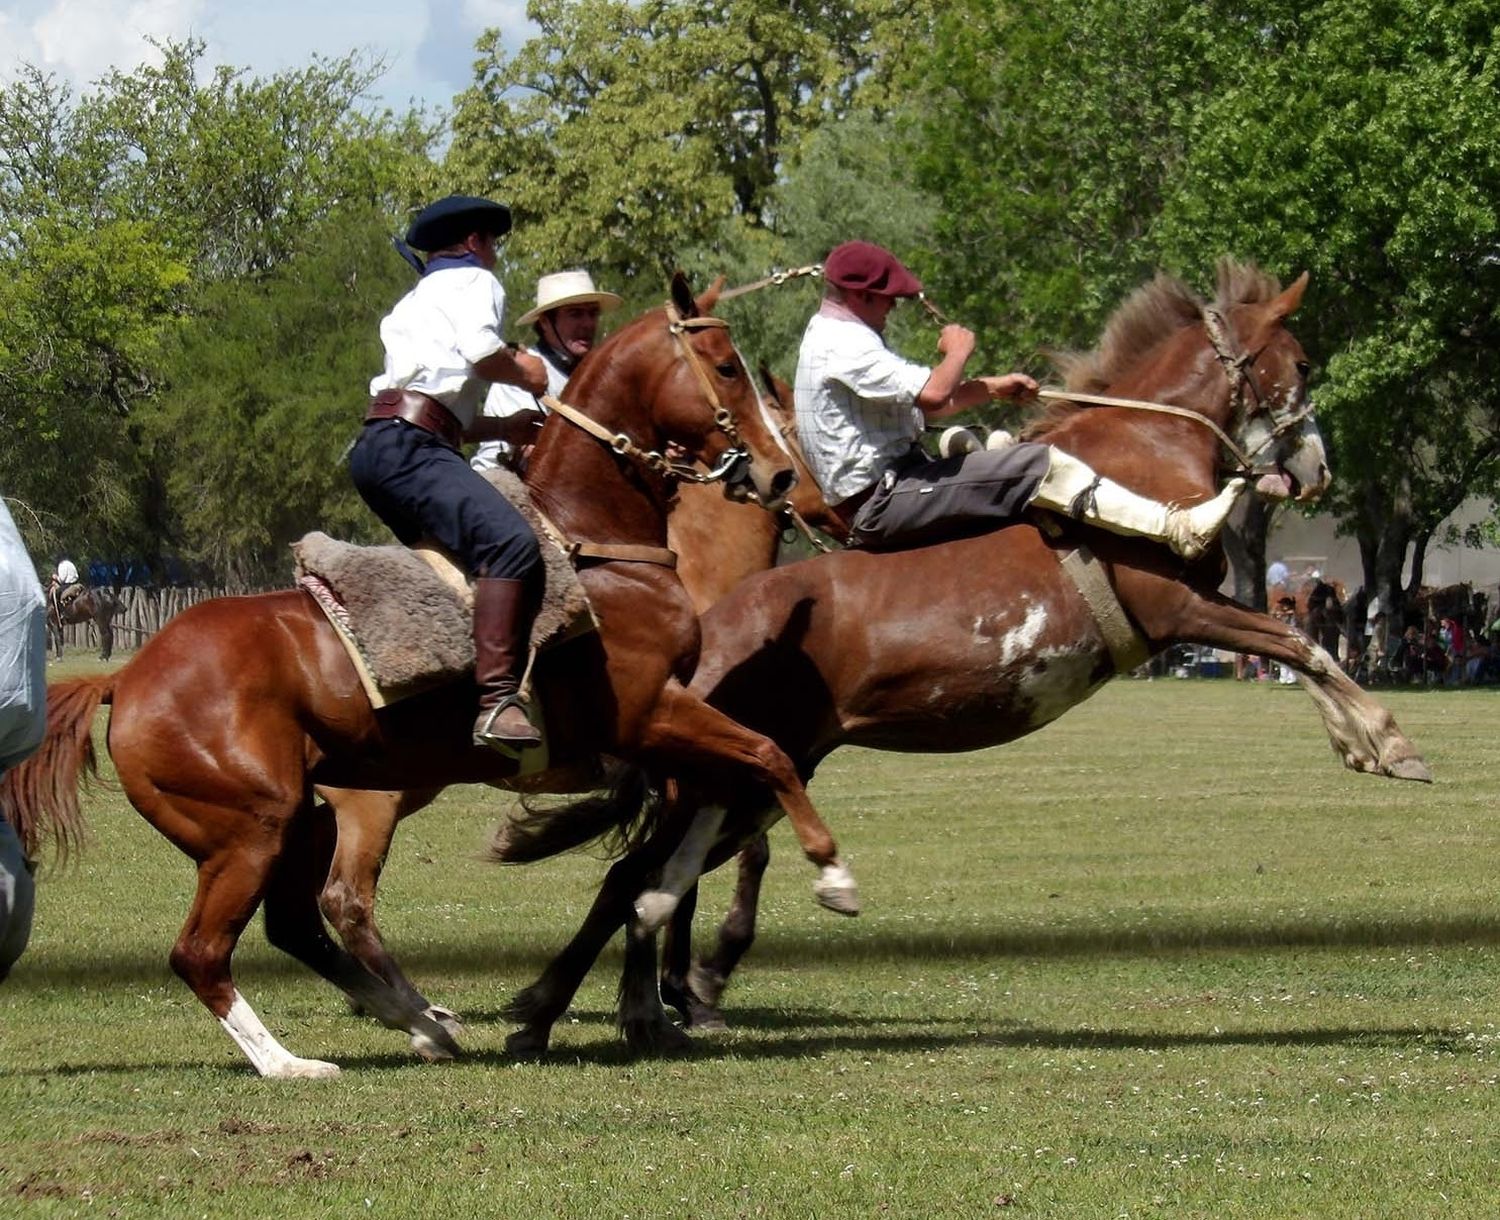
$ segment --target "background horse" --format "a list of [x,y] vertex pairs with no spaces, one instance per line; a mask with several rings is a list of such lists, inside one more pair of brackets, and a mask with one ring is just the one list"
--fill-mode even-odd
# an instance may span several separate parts
[[[442,1043],[450,1037],[440,1024],[334,944],[319,921],[315,898],[333,852],[332,820],[313,809],[313,785],[390,789],[488,781],[514,775],[517,763],[470,741],[477,694],[472,682],[457,683],[374,711],[337,636],[308,594],[296,591],[206,601],[178,615],[117,673],[57,684],[49,691],[48,734],[38,754],[5,776],[0,797],[32,825],[78,826],[77,780],[93,759],[90,725],[100,703],[112,704],[107,743],[125,796],[151,823],[198,864],[198,890],[170,963],[264,1076],[327,1076],[335,1066],[290,1055],[267,1030],[234,985],[230,962],[240,932],[264,899],[268,936],[387,1024]],[[616,331],[576,373],[569,391],[589,430],[554,412],[540,435],[526,477],[533,500],[565,537],[604,552],[579,574],[600,621],[600,631],[547,650],[538,661],[536,689],[551,733],[549,748],[559,760],[611,754],[704,776],[724,767],[782,794],[793,822],[815,816],[790,761],[769,740],[746,731],[685,689],[698,649],[697,617],[674,571],[647,558],[666,541],[667,470],[658,450],[671,440],[772,509],[780,506],[795,477],[724,323],[694,299],[679,274],[667,309],[654,311]]]
[[[1346,677],[1333,660],[1293,628],[1218,595],[1225,568],[1217,553],[1187,564],[1157,544],[1047,518],[903,551],[846,550],[752,577],[704,615],[704,652],[691,689],[778,741],[807,778],[830,751],[844,744],[911,752],[954,752],[998,745],[1037,730],[1094,692],[1117,672],[1116,651],[1100,625],[1109,608],[1092,607],[1063,565],[1068,554],[1087,543],[1125,620],[1151,654],[1181,641],[1271,656],[1303,674],[1337,752],[1351,769],[1428,780],[1428,769],[1387,712]],[[1306,405],[1306,355],[1283,323],[1301,301],[1306,276],[1283,292],[1267,275],[1226,262],[1220,266],[1218,301],[1207,308],[1182,285],[1163,276],[1134,295],[1111,319],[1098,352],[1068,361],[1068,390],[1152,400],[1199,413],[1203,419],[1115,408],[1055,410],[1035,435],[1088,460],[1100,473],[1162,501],[1198,502],[1214,493],[1221,472],[1220,439],[1202,420],[1231,435],[1240,449],[1265,450],[1271,466],[1255,470],[1260,490],[1310,500],[1329,484],[1323,447]],[[637,917],[668,889],[662,879],[644,896],[662,847],[617,861],[577,937],[508,1010],[524,1026],[513,1038],[528,1051],[542,1046],[601,947],[622,923],[636,923],[627,945],[621,1021],[630,1044],[641,1049],[682,1040],[660,1008],[649,925]],[[660,872],[665,877],[695,876],[701,864],[716,865],[776,816],[759,793],[716,791],[689,835],[679,815],[656,830],[689,849]],[[593,829],[565,808],[534,824],[508,828],[495,845],[502,860],[532,859],[586,839]],[[724,980],[704,970],[693,977],[713,1003]]]
[[61,605],[55,597],[48,597],[47,626],[49,639],[56,659],[61,660],[63,653],[63,628],[69,625],[92,622],[96,626],[100,647],[100,660],[110,660],[113,644],[113,620],[120,607],[118,596],[109,589],[101,587],[88,587]]

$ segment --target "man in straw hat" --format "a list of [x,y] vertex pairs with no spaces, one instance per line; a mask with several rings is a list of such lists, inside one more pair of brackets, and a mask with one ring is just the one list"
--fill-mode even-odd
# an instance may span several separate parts
[[374,512],[408,545],[430,537],[450,551],[474,578],[473,634],[479,709],[473,732],[474,742],[512,754],[541,742],[518,693],[528,651],[530,627],[542,592],[542,567],[538,540],[520,513],[462,458],[460,443],[495,436],[494,422],[476,414],[489,382],[507,382],[539,394],[546,389],[545,369],[537,357],[512,350],[503,340],[504,292],[494,273],[497,241],[512,227],[509,209],[488,199],[454,195],[430,204],[417,215],[406,236],[406,245],[429,254],[426,262],[411,256],[422,277],[380,324],[386,368],[371,381],[372,404],[349,459],[354,484]]
[[866,546],[915,545],[952,533],[954,522],[1013,519],[1032,503],[1116,532],[1158,539],[1189,560],[1200,554],[1219,529],[1245,482],[1233,479],[1216,499],[1184,510],[1139,495],[1099,475],[1080,459],[1045,444],[1019,443],[939,460],[930,459],[918,444],[926,420],[943,418],[987,401],[1029,399],[1039,388],[1025,373],[966,378],[963,371],[976,343],[972,332],[954,323],[944,326],[937,344],[941,359],[934,369],[903,359],[884,345],[884,327],[897,300],[919,296],[922,283],[884,247],[854,240],[832,249],[824,263],[825,297],[803,334],[794,389],[798,431],[809,463],[827,500],[851,527],[853,543]]
[[[616,294],[598,290],[588,270],[572,269],[541,276],[536,285],[536,305],[517,320],[517,326],[533,325],[537,340],[530,351],[542,360],[547,376],[546,394],[558,396],[579,362],[595,345],[602,311],[617,307],[622,299]],[[482,443],[470,461],[476,470],[489,469],[503,463],[521,466],[546,412],[537,397],[517,387],[496,383],[490,389],[483,407],[484,415],[498,421],[504,430],[499,438]]]

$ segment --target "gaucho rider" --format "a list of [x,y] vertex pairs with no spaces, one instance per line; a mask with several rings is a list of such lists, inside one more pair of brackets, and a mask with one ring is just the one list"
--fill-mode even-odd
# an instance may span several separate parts
[[[533,325],[537,343],[530,350],[544,362],[547,379],[546,394],[560,396],[570,375],[596,342],[602,311],[616,308],[621,302],[619,295],[598,290],[587,270],[575,269],[543,275],[536,284],[536,306],[516,320],[516,327]],[[484,415],[502,421],[503,437],[481,443],[470,462],[478,471],[504,464],[521,468],[547,411],[537,397],[518,387],[497,382],[490,387],[483,408]]]
[[930,460],[918,444],[925,419],[939,419],[986,401],[1029,398],[1037,392],[1036,381],[1022,373],[965,379],[964,367],[975,346],[974,334],[960,325],[945,325],[937,342],[941,360],[932,370],[890,352],[882,339],[887,317],[898,299],[918,296],[922,284],[888,250],[868,242],[850,241],[831,250],[824,264],[825,295],[803,334],[794,388],[797,423],[807,458],[826,498],[852,527],[852,542],[862,546],[911,545],[939,536],[957,520],[1014,520],[1030,503],[1072,516],[1114,532],[1158,539],[1189,560],[1200,554],[1218,531],[1244,484],[1233,479],[1216,498],[1185,510],[1146,498],[1096,474],[1084,461],[1048,445],[1023,442],[948,459]]
[[518,694],[543,577],[538,541],[525,519],[459,453],[460,442],[500,436],[499,421],[475,416],[489,382],[516,384],[537,395],[546,392],[546,370],[537,356],[511,350],[501,338],[505,294],[494,273],[497,240],[511,229],[509,209],[484,198],[454,195],[430,204],[417,215],[406,236],[407,246],[429,253],[421,278],[380,323],[386,369],[371,381],[372,404],[350,458],[351,475],[362,497],[404,544],[431,537],[452,553],[474,578],[473,634],[479,702],[473,741],[511,754],[540,742]]

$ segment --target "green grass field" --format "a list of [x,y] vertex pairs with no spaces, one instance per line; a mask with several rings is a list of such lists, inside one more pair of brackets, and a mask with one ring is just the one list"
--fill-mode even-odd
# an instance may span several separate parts
[[[1045,731],[1003,750],[940,759],[842,751],[818,775],[812,792],[859,875],[866,913],[851,922],[819,911],[788,829],[776,827],[759,941],[725,1003],[733,1031],[699,1040],[686,1058],[631,1062],[611,1027],[618,951],[600,964],[541,1065],[507,1061],[500,1007],[573,931],[605,866],[579,855],[517,871],[481,864],[477,854],[506,797],[457,789],[403,828],[385,877],[380,915],[390,943],[424,990],[466,1018],[466,1058],[430,1067],[410,1057],[404,1036],[351,1016],[337,993],[248,932],[237,959],[240,987],[289,1050],[343,1065],[333,1082],[264,1083],[165,964],[192,889],[192,867],[110,790],[92,795],[93,844],[73,866],[43,870],[33,946],[0,992],[0,1215],[381,1217],[1489,1216],[1500,1192],[1500,921],[1493,878],[1500,855],[1500,693],[1396,692],[1386,699],[1436,772],[1431,788],[1345,773],[1301,689],[1216,682],[1119,682]],[[716,917],[728,897],[728,870],[708,882],[702,908]]]

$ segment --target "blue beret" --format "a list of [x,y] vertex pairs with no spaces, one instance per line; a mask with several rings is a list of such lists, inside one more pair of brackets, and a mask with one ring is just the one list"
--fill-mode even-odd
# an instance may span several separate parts
[[415,249],[427,252],[440,250],[463,241],[470,233],[479,232],[502,236],[511,229],[511,215],[507,206],[483,198],[460,195],[450,195],[423,208],[412,222],[405,238],[406,243]]

